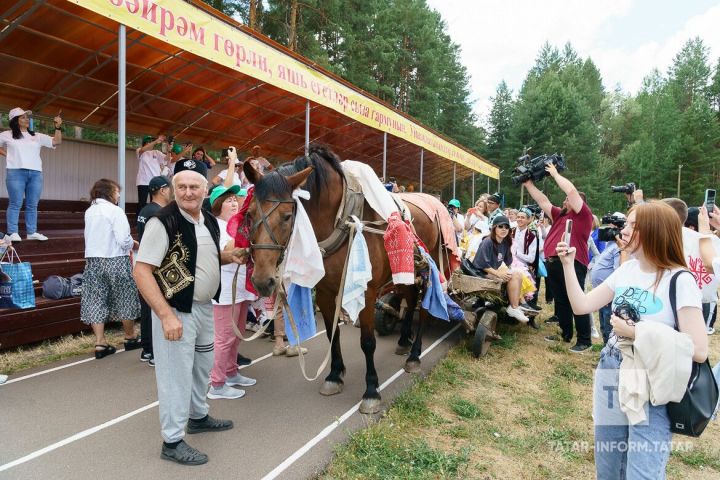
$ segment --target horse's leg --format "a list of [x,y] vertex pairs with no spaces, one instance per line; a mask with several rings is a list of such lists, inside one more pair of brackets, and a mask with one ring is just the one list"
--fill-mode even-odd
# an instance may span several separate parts
[[412,325],[414,316],[415,308],[410,301],[412,296],[411,291],[415,287],[400,285],[396,287],[397,293],[406,301],[407,307],[404,315],[401,321],[401,331],[395,353],[398,355],[405,355],[409,353],[412,345]]
[[[327,396],[337,394],[342,392],[344,384],[342,378],[345,373],[345,368],[342,356],[339,337],[341,332],[338,326],[332,341],[331,352],[331,368],[329,373],[320,389],[320,393]],[[317,303],[323,316],[327,336],[329,340],[332,334],[333,323],[335,310],[335,298],[331,292],[318,291],[316,298]]]
[[376,289],[368,286],[365,294],[366,306],[360,313],[359,318],[361,330],[361,347],[365,356],[366,364],[366,390],[363,396],[359,409],[362,414],[372,414],[376,413],[380,410],[381,402],[381,397],[378,391],[379,381],[376,369],[374,363],[374,355],[376,348],[376,340],[374,328],[374,309],[371,308],[376,297]]

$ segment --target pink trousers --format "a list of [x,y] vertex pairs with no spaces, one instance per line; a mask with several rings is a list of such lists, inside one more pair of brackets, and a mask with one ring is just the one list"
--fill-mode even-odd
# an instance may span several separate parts
[[243,334],[245,332],[247,313],[249,302],[245,301],[235,304],[235,318],[232,320],[232,305],[214,305],[214,363],[211,371],[210,378],[213,387],[219,388],[223,386],[227,378],[236,375],[238,366],[237,361],[237,356],[240,340],[235,334],[232,327],[233,320]]

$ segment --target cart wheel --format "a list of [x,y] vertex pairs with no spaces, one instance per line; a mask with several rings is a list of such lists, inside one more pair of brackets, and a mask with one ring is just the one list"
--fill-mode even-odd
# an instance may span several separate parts
[[[398,321],[398,317],[376,305],[375,312],[375,328],[380,336],[385,336],[394,332],[396,325]],[[381,297],[378,303],[382,303],[390,306],[399,312],[400,308],[401,300],[400,296],[393,293],[388,293]]]
[[[496,329],[498,318],[497,313],[488,309],[482,315],[478,323],[475,337],[473,343],[473,353],[477,350],[476,357],[485,355],[489,349],[491,344],[491,340],[489,332],[494,332]],[[483,331],[479,336],[478,332],[483,326]]]

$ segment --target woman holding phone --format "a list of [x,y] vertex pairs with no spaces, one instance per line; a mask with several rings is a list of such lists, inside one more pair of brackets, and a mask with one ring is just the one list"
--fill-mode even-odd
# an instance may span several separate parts
[[[653,201],[632,207],[628,215],[626,224],[621,233],[624,248],[634,258],[624,263],[596,288],[586,294],[578,281],[574,268],[576,249],[563,241],[557,245],[556,250],[562,264],[568,295],[574,314],[590,313],[612,302],[613,310],[630,305],[639,313],[639,322],[659,322],[674,329],[674,316],[670,305],[669,288],[671,277],[677,272],[688,269],[684,260],[680,220],[674,210],[664,202]],[[672,435],[666,405],[653,405],[647,401],[647,421],[632,425],[618,403],[619,371],[623,356],[617,345],[618,336],[634,342],[636,326],[612,314],[610,321],[613,328],[610,339],[601,352],[595,379],[593,416],[595,427],[595,454],[596,474],[598,479],[652,479],[665,478],[665,470],[671,449]],[[679,331],[690,336],[694,347],[693,362],[704,362],[707,357],[708,343],[701,308],[701,294],[691,274],[682,274],[677,277],[676,302]]]

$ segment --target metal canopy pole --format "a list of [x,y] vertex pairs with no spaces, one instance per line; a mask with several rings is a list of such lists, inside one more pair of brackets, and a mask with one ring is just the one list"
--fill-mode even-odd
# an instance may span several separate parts
[[490,191],[490,176],[487,176],[487,192],[489,195]]
[[383,149],[383,155],[382,174],[383,182],[387,182],[386,172],[387,164],[387,132],[384,132]]
[[424,159],[424,149],[421,149],[420,160],[420,175],[419,190],[421,194],[423,191],[423,179]]
[[453,198],[456,198],[456,165],[458,164],[453,164]]
[[309,99],[306,103],[305,128],[305,153],[306,157],[309,153],[310,133],[310,104]]
[[472,175],[472,196],[471,194],[472,202],[472,206],[476,205],[475,204],[475,172],[473,172]]
[[125,176],[126,122],[126,30],[125,25],[120,24],[118,33],[119,37],[118,48],[118,182],[121,186],[119,202],[119,205],[124,211],[125,207]]

